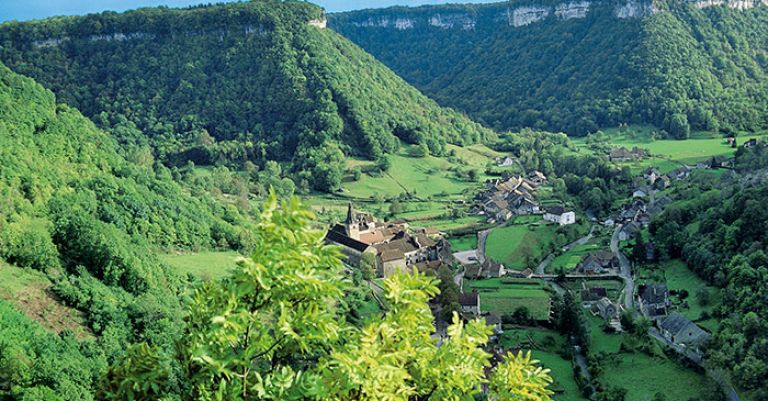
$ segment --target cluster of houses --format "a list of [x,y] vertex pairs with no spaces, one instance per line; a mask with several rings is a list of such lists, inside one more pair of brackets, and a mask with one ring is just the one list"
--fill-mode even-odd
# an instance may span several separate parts
[[507,178],[491,180],[486,189],[477,195],[475,208],[477,213],[486,215],[488,223],[494,223],[508,220],[515,215],[522,215],[539,213],[539,205],[535,193],[538,187],[545,183],[547,179],[541,172],[533,172],[528,179],[521,176],[512,176]]
[[636,233],[649,225],[652,217],[661,213],[672,201],[670,197],[664,196],[654,200],[647,205],[642,199],[634,199],[622,206],[615,219],[608,222],[608,225],[612,225],[617,222],[624,224],[619,233],[619,240],[624,241],[632,239]]
[[473,263],[465,266],[464,278],[469,279],[477,279],[498,278],[506,275],[507,271],[504,265],[486,258],[483,263]]
[[649,319],[653,320],[660,333],[670,342],[694,351],[699,353],[699,348],[712,336],[689,319],[677,312],[669,312],[671,304],[669,291],[666,285],[662,284],[647,284],[639,286],[637,299],[640,312]]
[[536,190],[547,182],[547,177],[539,171],[534,171],[526,178],[518,175],[489,181],[486,189],[477,195],[474,212],[486,216],[489,224],[506,221],[517,215],[542,214],[545,220],[562,225],[575,224],[575,213],[561,206],[551,206],[541,207],[536,197]]
[[597,252],[588,254],[582,258],[582,259],[575,269],[576,272],[587,275],[597,275],[604,274],[610,271],[615,271],[619,266],[619,260],[611,251],[607,250]]
[[601,317],[613,327],[620,328],[619,318],[622,308],[620,305],[614,302],[609,298],[607,289],[602,287],[590,287],[586,285],[586,282],[582,282],[581,299],[583,307],[590,310],[593,315]]
[[445,246],[445,242],[440,233],[433,230],[423,229],[417,232],[409,232],[408,224],[402,221],[392,222],[383,222],[378,220],[370,214],[358,212],[349,204],[346,219],[343,224],[336,224],[330,227],[325,236],[326,242],[340,246],[346,264],[358,267],[368,259],[373,263],[378,277],[388,277],[398,271],[411,271],[415,269],[431,267],[440,262],[441,252]]
[[608,152],[608,157],[610,161],[615,162],[628,162],[642,159],[648,156],[648,152],[645,150],[634,146],[631,150],[624,147],[619,147],[617,148],[611,148]]

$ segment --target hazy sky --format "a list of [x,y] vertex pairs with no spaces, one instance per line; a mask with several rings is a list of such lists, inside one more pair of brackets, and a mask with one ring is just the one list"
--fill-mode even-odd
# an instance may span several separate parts
[[[203,3],[209,3],[234,0],[85,0],[0,0],[0,21],[37,19],[55,15],[76,15],[103,11],[107,10],[120,11],[142,7],[164,5],[171,7],[180,7]],[[396,5],[411,5],[452,3],[489,2],[494,0],[314,0],[313,2],[324,7],[330,12],[364,8],[381,7]]]

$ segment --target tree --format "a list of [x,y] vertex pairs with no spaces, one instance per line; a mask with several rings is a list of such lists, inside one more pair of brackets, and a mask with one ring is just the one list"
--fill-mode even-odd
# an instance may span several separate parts
[[372,253],[368,252],[362,255],[360,264],[360,268],[363,279],[368,280],[373,280],[376,276],[376,255]]
[[402,213],[403,209],[399,199],[395,199],[390,203],[389,210],[392,215],[396,215]]
[[652,399],[652,401],[665,401],[667,400],[666,396],[662,393],[660,392],[656,392],[658,393],[655,393]]
[[615,387],[611,387],[606,390],[596,393],[594,397],[594,401],[623,401],[626,399],[627,391],[625,388]]
[[638,231],[634,237],[634,244],[632,250],[631,257],[634,263],[639,263],[645,261],[646,257],[646,245],[642,231]]
[[679,139],[687,139],[690,134],[690,127],[687,116],[682,113],[676,113],[668,117],[665,121],[665,128],[674,138]]
[[382,172],[384,172],[388,171],[391,167],[391,160],[385,155],[381,155],[383,156],[379,157],[376,163],[377,168]]
[[705,287],[700,287],[696,292],[696,299],[699,305],[705,307],[703,306],[708,306],[710,302],[710,294],[709,290]]
[[[303,400],[308,399],[334,401],[373,400],[422,400],[471,399],[480,392],[480,383],[487,383],[493,399],[532,401],[550,401],[548,370],[538,368],[528,354],[508,354],[486,380],[484,373],[491,355],[483,351],[491,331],[480,319],[464,324],[455,313],[446,339],[438,348],[432,338],[433,319],[427,301],[439,293],[436,282],[416,273],[394,275],[383,282],[388,312],[360,328],[347,324],[338,314],[346,284],[339,252],[336,247],[324,245],[324,232],[312,228],[314,216],[294,199],[278,207],[274,194],[267,201],[256,235],[260,240],[252,256],[241,260],[231,276],[221,282],[207,282],[197,289],[188,307],[187,324],[177,357],[188,384],[188,391],[181,397],[186,400]],[[139,378],[148,374],[146,364],[127,363],[124,359],[110,369],[109,383],[140,383]],[[149,391],[157,392],[156,386],[133,386],[134,399],[150,398]],[[121,399],[114,395],[105,397],[108,401]],[[158,370],[167,364],[155,361]],[[163,369],[150,377],[162,377]]]

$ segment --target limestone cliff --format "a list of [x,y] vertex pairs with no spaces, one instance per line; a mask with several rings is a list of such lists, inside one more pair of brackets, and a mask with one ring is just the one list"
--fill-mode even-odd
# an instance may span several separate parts
[[[505,2],[486,4],[458,5],[441,6],[439,11],[430,12],[431,6],[411,8],[407,7],[395,7],[377,10],[367,10],[336,14],[346,23],[357,27],[372,28],[386,28],[398,30],[406,30],[426,28],[439,29],[458,29],[466,31],[475,30],[479,25],[495,24],[505,24],[512,27],[522,27],[550,18],[555,21],[587,18],[593,8],[610,9],[613,16],[619,19],[643,18],[665,10],[665,2],[645,0],[593,1],[582,0],[561,2]],[[725,6],[733,9],[744,10],[761,5],[768,5],[768,0],[683,0],[699,8]],[[331,26],[335,16],[331,15]]]

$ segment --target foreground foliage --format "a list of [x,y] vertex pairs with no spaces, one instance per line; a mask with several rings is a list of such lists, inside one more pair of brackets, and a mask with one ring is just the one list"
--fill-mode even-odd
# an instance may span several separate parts
[[[208,283],[197,290],[188,308],[185,330],[176,355],[188,383],[181,399],[197,400],[473,400],[485,382],[488,386],[490,399],[517,400],[548,400],[551,393],[546,387],[551,381],[546,370],[536,366],[529,354],[508,354],[488,378],[484,370],[490,366],[490,355],[481,348],[487,344],[490,330],[481,320],[464,323],[455,316],[441,345],[433,337],[433,316],[426,302],[438,293],[436,282],[416,273],[397,275],[385,281],[386,313],[360,328],[345,323],[339,316],[340,298],[347,283],[342,274],[343,268],[337,248],[323,244],[323,232],[311,228],[313,216],[294,200],[280,205],[273,196],[267,203],[257,231],[258,244],[252,256],[241,260],[236,271],[224,281]],[[110,369],[105,394],[118,401],[130,392],[138,400],[151,394],[162,395],[167,375],[162,369],[168,363],[159,363],[160,369],[141,364],[129,357]],[[143,345],[133,352],[149,352]]]

